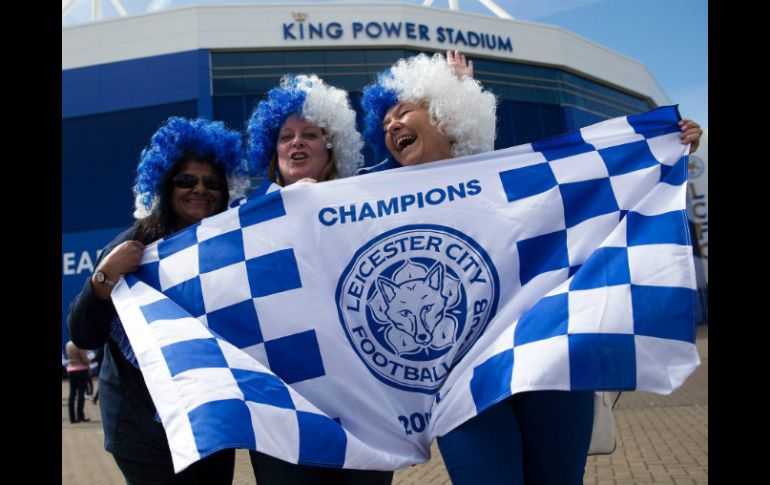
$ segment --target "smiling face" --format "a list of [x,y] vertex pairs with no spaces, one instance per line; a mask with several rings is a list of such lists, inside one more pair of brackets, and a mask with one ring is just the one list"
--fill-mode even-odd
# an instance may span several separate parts
[[385,133],[385,143],[390,153],[403,166],[415,165],[445,159],[452,158],[450,140],[431,123],[429,114],[425,108],[418,103],[400,102],[391,108],[386,114],[383,120],[383,129]]
[[326,142],[323,132],[320,127],[294,114],[286,119],[279,132],[276,148],[279,171],[284,185],[289,185],[303,178],[312,178],[320,182],[323,169],[329,161],[329,151],[326,147]]
[[197,178],[195,185],[189,188],[183,188],[175,183],[172,194],[172,206],[176,219],[176,230],[182,229],[198,222],[205,217],[212,215],[220,211],[226,202],[223,190],[212,190],[204,186],[204,179],[210,176],[211,180],[222,182],[212,164],[190,160],[182,165],[179,171],[180,176],[186,174]]

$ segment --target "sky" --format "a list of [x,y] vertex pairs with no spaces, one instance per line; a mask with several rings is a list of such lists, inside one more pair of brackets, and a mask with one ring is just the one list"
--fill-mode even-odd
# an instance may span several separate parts
[[[559,26],[592,41],[628,56],[646,65],[673,104],[679,104],[682,116],[693,120],[708,128],[708,0],[493,0],[515,19]],[[129,15],[194,4],[283,3],[404,3],[421,5],[424,0],[300,0],[296,1],[272,0],[118,0]],[[90,21],[92,0],[62,0],[62,8],[74,1],[62,21],[62,27]],[[477,0],[458,0],[460,11],[494,16],[494,14]],[[103,19],[118,17],[118,13],[110,0],[100,0]],[[433,7],[448,9],[448,0],[433,0]]]

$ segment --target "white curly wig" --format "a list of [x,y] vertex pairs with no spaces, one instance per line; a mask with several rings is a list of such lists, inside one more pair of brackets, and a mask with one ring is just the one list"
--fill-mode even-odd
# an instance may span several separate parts
[[483,90],[479,82],[469,77],[457,78],[442,55],[437,54],[430,58],[423,54],[406,59],[402,59],[379,76],[376,83],[365,88],[362,103],[366,115],[365,119],[364,138],[381,157],[386,153],[382,128],[382,120],[389,109],[399,102],[423,103],[439,131],[447,136],[452,144],[452,153],[454,157],[483,153],[494,149],[496,121],[496,98],[491,92]]

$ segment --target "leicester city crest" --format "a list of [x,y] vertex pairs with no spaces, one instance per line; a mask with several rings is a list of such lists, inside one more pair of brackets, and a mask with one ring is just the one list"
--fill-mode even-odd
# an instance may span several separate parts
[[494,316],[498,301],[499,281],[495,268],[485,250],[468,236],[448,227],[433,225],[411,225],[392,230],[373,239],[358,250],[342,274],[337,288],[336,299],[340,320],[346,334],[358,355],[373,374],[385,383],[404,390],[432,393],[437,390],[452,367],[471,347],[483,332],[488,321]]

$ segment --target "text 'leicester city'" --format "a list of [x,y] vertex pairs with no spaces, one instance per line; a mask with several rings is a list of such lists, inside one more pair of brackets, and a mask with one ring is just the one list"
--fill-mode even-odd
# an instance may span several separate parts
[[412,225],[395,229],[379,236],[359,249],[340,277],[336,297],[341,323],[356,352],[372,373],[382,381],[403,390],[433,393],[438,389],[455,361],[461,358],[479,337],[496,310],[499,285],[497,273],[485,250],[468,236],[448,227],[433,225]]

